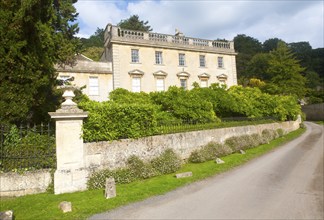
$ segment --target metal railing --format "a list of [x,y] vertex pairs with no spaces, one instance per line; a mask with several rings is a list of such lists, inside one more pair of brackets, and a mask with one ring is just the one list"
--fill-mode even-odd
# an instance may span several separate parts
[[3,172],[27,170],[54,168],[56,167],[55,138],[55,132],[54,125],[50,124],[42,124],[38,125],[22,125],[18,126],[14,125],[0,125],[0,171]]

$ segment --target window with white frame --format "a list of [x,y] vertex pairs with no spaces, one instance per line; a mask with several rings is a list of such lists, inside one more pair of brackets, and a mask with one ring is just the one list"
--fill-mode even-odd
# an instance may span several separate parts
[[131,62],[134,63],[139,63],[139,50],[137,49],[131,49]]
[[223,57],[218,57],[218,68],[224,68]]
[[165,82],[164,78],[156,78],[156,91],[165,91],[165,84],[164,86]]
[[181,78],[180,81],[180,87],[184,89],[187,89],[187,79],[183,78]]
[[89,95],[99,95],[99,82],[98,77],[89,77]]
[[162,56],[162,52],[160,51],[155,51],[155,64],[163,64]]
[[185,54],[181,53],[179,55],[179,66],[185,66]]
[[205,63],[205,55],[200,55],[199,57],[200,67],[205,67],[206,66]]
[[203,78],[202,80],[201,78],[200,84],[201,88],[205,88],[208,87],[208,79]]
[[68,75],[60,75],[58,78],[62,80],[66,80],[70,78],[70,76]]
[[141,78],[139,77],[133,76],[132,79],[132,92],[140,92],[141,90]]

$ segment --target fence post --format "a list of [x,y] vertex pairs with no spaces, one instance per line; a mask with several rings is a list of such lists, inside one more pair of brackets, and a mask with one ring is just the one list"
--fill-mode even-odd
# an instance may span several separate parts
[[62,104],[60,109],[55,112],[49,112],[50,117],[56,121],[56,146],[57,168],[54,174],[54,193],[57,194],[86,190],[86,183],[88,172],[85,168],[84,153],[82,130],[83,119],[87,117],[88,113],[78,108],[76,103],[71,100],[74,96],[74,88],[71,86],[63,86],[64,93],[63,96],[66,100]]

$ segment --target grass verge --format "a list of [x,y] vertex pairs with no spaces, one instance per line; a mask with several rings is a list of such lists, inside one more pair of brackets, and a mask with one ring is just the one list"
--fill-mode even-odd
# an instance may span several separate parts
[[[269,144],[261,145],[259,147],[247,150],[245,154],[232,154],[221,158],[227,163],[219,165],[212,161],[196,164],[190,163],[183,166],[177,173],[189,171],[193,171],[193,176],[188,178],[176,179],[173,174],[160,176],[145,180],[126,184],[117,185],[117,197],[112,199],[105,200],[103,190],[92,190],[81,192],[57,195],[50,194],[46,193],[14,198],[1,198],[1,204],[0,211],[9,210],[13,210],[16,218],[17,219],[84,219],[90,216],[101,212],[108,211],[117,207],[148,198],[152,196],[164,194],[181,186],[227,171],[263,154],[267,153],[273,149],[298,137],[306,130],[304,129],[299,129],[280,138],[273,140]],[[72,207],[73,211],[69,213],[62,213],[58,208],[59,203],[63,201],[68,201],[72,202]]]

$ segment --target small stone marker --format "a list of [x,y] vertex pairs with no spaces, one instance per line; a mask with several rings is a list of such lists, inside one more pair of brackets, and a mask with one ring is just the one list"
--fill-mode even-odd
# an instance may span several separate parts
[[114,178],[111,177],[106,179],[105,192],[105,198],[107,199],[111,198],[116,197],[116,189],[115,182]]
[[241,155],[242,154],[246,154],[244,150],[240,150]]
[[70,202],[64,201],[59,204],[59,208],[64,212],[62,213],[71,212],[72,210],[72,203]]
[[226,163],[224,161],[219,158],[216,158],[216,162],[217,164],[221,164]]
[[192,176],[192,172],[186,172],[182,173],[176,174],[176,178],[182,178],[191,177]]
[[13,216],[13,211],[11,210],[7,210],[9,211],[0,212],[0,220],[13,220],[14,219]]

